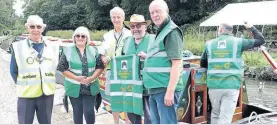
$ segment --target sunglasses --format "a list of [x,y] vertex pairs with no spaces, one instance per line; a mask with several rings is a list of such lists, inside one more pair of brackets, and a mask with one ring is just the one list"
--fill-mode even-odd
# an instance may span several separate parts
[[34,28],[38,29],[42,29],[42,26],[38,25],[30,25],[29,28],[32,29],[36,29]]
[[133,29],[136,27],[137,28],[141,28],[142,25],[146,25],[146,23],[138,23],[137,25],[133,24],[130,24],[130,28]]
[[76,38],[80,38],[85,39],[87,37],[84,35],[75,35]]

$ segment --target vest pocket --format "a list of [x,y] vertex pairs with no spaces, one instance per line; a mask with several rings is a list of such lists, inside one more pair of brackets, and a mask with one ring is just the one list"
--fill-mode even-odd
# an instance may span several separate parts
[[71,97],[78,98],[79,97],[80,89],[80,85],[78,84],[73,84],[67,81],[65,81],[65,85],[64,83],[65,87],[65,89],[66,95]]

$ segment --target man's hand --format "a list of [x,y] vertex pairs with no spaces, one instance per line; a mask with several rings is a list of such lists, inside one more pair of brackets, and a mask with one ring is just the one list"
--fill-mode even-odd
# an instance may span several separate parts
[[164,104],[167,106],[172,106],[174,103],[174,91],[167,90],[164,98]]
[[109,62],[110,61],[108,57],[104,56],[101,56],[101,59],[104,64],[107,65]]
[[245,21],[244,24],[244,26],[248,29],[252,27],[253,25]]
[[145,52],[142,51],[138,53],[138,57],[139,56],[143,59],[145,59],[147,55]]
[[76,76],[75,79],[76,81],[80,82],[84,80],[85,78],[86,80],[86,76]]

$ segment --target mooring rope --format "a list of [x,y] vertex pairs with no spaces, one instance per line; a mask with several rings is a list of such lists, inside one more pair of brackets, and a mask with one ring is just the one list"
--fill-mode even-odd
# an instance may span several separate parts
[[[262,115],[258,115],[257,113],[253,111],[250,115],[248,120],[248,124],[271,124],[272,122],[272,120],[271,119],[267,117]],[[255,119],[252,121],[251,122],[252,117],[254,117],[255,115]]]

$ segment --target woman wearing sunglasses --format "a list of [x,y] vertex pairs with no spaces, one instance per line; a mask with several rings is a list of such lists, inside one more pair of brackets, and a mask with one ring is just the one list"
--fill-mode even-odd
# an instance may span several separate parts
[[90,40],[89,30],[85,27],[81,26],[74,31],[72,38],[75,45],[63,49],[63,53],[60,59],[59,65],[58,66],[58,70],[62,72],[65,77],[65,81],[64,83],[66,94],[70,99],[73,109],[73,118],[75,124],[83,124],[83,113],[87,124],[95,124],[95,113],[94,109],[96,98],[96,96],[99,92],[99,86],[97,78],[100,75],[104,68],[104,65],[97,50],[93,47],[87,45]]

